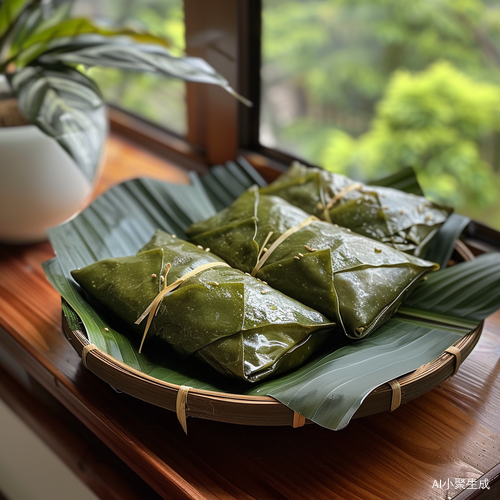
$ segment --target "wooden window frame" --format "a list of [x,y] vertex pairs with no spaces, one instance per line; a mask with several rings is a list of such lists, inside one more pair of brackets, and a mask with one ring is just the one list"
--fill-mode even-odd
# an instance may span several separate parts
[[132,113],[110,106],[109,111],[111,130],[186,168],[202,172],[211,166],[221,164],[242,155],[257,167],[268,171],[271,177],[284,170],[294,158],[284,153],[262,147],[259,142],[259,128],[261,41],[261,18],[262,0],[184,0],[186,35],[186,55],[203,58],[228,80],[234,89],[253,103],[252,107],[248,108],[222,89],[212,85],[186,83],[187,126],[186,138],[179,136]]

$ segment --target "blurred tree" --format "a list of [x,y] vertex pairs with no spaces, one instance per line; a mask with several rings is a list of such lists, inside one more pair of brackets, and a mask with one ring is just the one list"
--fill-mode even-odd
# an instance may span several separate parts
[[[401,67],[415,71],[422,70],[437,60],[446,59],[468,74],[498,82],[500,74],[500,7],[493,2],[477,0],[414,0],[408,3],[397,0],[264,0],[263,73],[265,85],[271,89],[276,86],[294,95],[295,116],[308,116],[311,123],[327,123],[355,134],[367,131],[376,104],[383,94],[385,87],[393,72]],[[290,114],[283,120],[291,124]],[[299,134],[304,134],[304,127],[300,127]]]
[[337,130],[331,131],[322,154],[321,164],[329,170],[341,172],[353,177],[373,178],[394,172],[409,165],[415,168],[422,186],[427,195],[435,200],[461,208],[468,204],[481,208],[487,207],[496,200],[498,181],[490,164],[481,158],[479,145],[491,134],[500,132],[500,85],[474,81],[459,71],[448,62],[438,62],[422,72],[413,74],[406,70],[400,70],[395,73],[388,86],[385,95],[378,106],[371,130],[357,139],[342,131]]
[[262,138],[267,144],[303,157],[311,162],[342,171],[356,178],[375,178],[408,165],[415,167],[426,193],[435,199],[449,203],[462,210],[476,211],[495,203],[498,183],[494,170],[500,170],[500,149],[498,115],[498,97],[500,77],[500,3],[492,0],[415,0],[411,2],[396,0],[264,0],[264,95],[262,116],[272,118],[264,124]]

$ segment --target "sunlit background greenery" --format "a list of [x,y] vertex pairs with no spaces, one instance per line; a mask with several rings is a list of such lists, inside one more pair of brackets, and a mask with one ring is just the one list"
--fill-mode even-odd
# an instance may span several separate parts
[[[406,166],[415,168],[426,195],[434,200],[451,205],[458,211],[500,229],[500,3],[495,0],[275,0],[263,0],[263,55],[260,141],[264,145],[285,151],[316,165],[363,180],[379,178]],[[146,117],[182,135],[186,129],[183,82],[160,80],[151,75],[132,75],[106,71],[99,74],[109,100]],[[171,39],[175,50],[183,51],[184,30],[181,0],[89,0],[80,2],[80,9],[99,13],[119,21],[134,20]]]
[[500,134],[500,2],[490,0],[329,0],[265,0],[263,65],[264,85],[262,112],[266,119],[261,127],[261,141],[266,145],[294,153],[313,163],[355,178],[367,180],[386,175],[406,166],[414,166],[426,195],[435,200],[454,206],[458,212],[470,215],[500,229]]

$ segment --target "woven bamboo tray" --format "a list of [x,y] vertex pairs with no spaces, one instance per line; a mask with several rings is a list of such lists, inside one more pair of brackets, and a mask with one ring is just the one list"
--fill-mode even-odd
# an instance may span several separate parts
[[[309,421],[269,396],[250,396],[209,391],[185,387],[165,382],[147,375],[117,360],[89,343],[84,326],[80,323],[79,328],[71,329],[64,313],[62,321],[64,331],[71,345],[82,359],[84,366],[105,382],[120,391],[157,406],[176,412],[180,422],[185,429],[187,416],[229,423],[259,426],[287,426],[300,427]],[[483,326],[482,322],[478,327],[463,337],[435,360],[422,366],[415,371],[376,388],[367,396],[352,418],[357,418],[388,411],[393,411],[402,404],[420,396],[432,389],[456,373],[460,365],[472,351],[480,337]],[[457,241],[455,249],[462,260],[470,260],[475,257],[461,241]]]

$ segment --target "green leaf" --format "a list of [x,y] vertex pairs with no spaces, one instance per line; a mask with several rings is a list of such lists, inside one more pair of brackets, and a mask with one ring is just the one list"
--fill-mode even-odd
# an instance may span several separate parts
[[441,227],[437,235],[432,241],[424,256],[425,259],[439,264],[441,268],[446,267],[453,253],[455,241],[460,238],[463,232],[470,222],[469,218],[456,214],[451,214],[444,224]]
[[43,11],[40,7],[40,5],[33,5],[25,10],[20,17],[16,27],[13,32],[12,39],[10,43],[10,51],[9,55],[11,55],[18,52],[20,46],[27,37],[35,30],[37,25],[43,21]]
[[70,37],[49,43],[47,47],[51,52],[40,56],[38,60],[44,64],[51,64],[60,63],[76,65],[82,64],[87,67],[96,66],[102,66],[135,71],[155,73],[164,76],[177,78],[188,81],[218,85],[245,104],[252,105],[249,101],[236,93],[230,86],[225,78],[219,74],[207,63],[202,59],[194,57],[175,57],[160,45],[134,43],[125,38],[117,37],[108,39],[98,34]]
[[422,282],[405,302],[404,308],[399,311],[404,312],[406,308],[410,308],[441,315],[446,315],[476,322],[481,321],[496,311],[500,303],[500,251],[477,256],[474,260],[466,262],[429,274],[426,281]]
[[344,428],[369,393],[378,386],[414,370],[437,357],[448,347],[461,338],[461,333],[437,328],[424,324],[417,324],[398,319],[391,319],[370,336],[343,347],[281,378],[277,381],[265,382],[250,393],[257,395],[270,395],[307,418],[327,428],[337,430]]
[[395,317],[369,337],[356,341],[342,340],[327,353],[289,374],[252,386],[237,384],[202,367],[193,360],[179,362],[167,352],[160,358],[147,358],[137,353],[120,327],[115,324],[96,306],[88,301],[71,278],[70,271],[106,257],[134,254],[149,239],[157,227],[184,237],[184,230],[193,221],[203,219],[215,213],[199,181],[185,187],[148,180],[133,180],[112,188],[75,219],[50,231],[48,235],[58,257],[44,264],[45,271],[52,284],[82,319],[91,342],[99,346],[116,358],[132,365],[152,376],[174,384],[219,391],[252,395],[269,395],[320,425],[334,430],[344,427],[372,389],[439,357],[443,351],[500,306],[500,298],[495,290],[500,290],[500,254],[493,254],[469,263],[460,264],[434,273],[405,304],[407,317]]
[[23,12],[24,9],[28,7],[34,0],[4,0],[0,5],[0,37],[4,36],[14,24],[19,15]]
[[73,68],[61,66],[52,69],[29,66],[9,77],[11,85],[18,97],[20,109],[30,122],[38,126],[41,130],[54,139],[69,153],[86,177],[92,179],[99,164],[107,127],[103,104],[99,90],[93,82],[84,75]]
[[28,8],[23,14],[22,19],[18,22],[19,26],[15,33],[11,42],[11,55],[17,53],[28,38],[33,34],[53,26],[68,18],[71,12],[73,5],[73,1],[64,0],[61,2],[51,1],[33,5]]
[[[46,52],[55,48],[65,45],[72,45],[74,39],[82,35],[88,35],[90,34],[99,35],[105,38],[110,37],[125,36],[139,43],[149,43],[167,47],[171,45],[166,39],[144,32],[138,31],[130,27],[114,27],[104,24],[100,25],[87,18],[79,18],[65,19],[67,12],[64,8],[64,4],[52,17],[39,24],[36,29],[23,42],[16,57],[19,62],[24,65],[35,59]],[[56,14],[59,16],[59,22],[57,22]]]
[[62,0],[56,1],[52,0],[51,2],[48,2],[41,5],[42,16],[40,22],[36,24],[36,28],[29,34],[35,34],[62,24],[64,21],[69,19],[73,8],[74,0]]
[[409,193],[421,196],[423,196],[422,190],[418,182],[414,169],[410,167],[406,167],[389,176],[369,183],[369,184],[397,189]]

